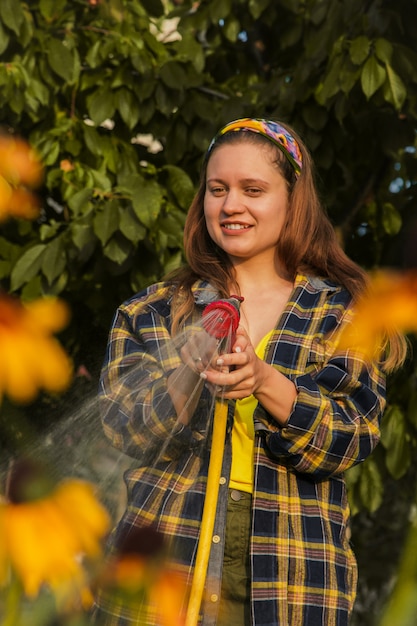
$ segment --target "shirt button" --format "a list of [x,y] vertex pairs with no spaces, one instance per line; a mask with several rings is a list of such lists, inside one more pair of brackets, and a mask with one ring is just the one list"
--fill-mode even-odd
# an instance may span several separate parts
[[211,594],[210,599],[210,601],[214,603],[218,601],[218,595],[216,594]]
[[225,477],[221,477],[219,482],[220,482],[221,485],[224,485],[226,483],[226,479]]
[[214,535],[212,539],[213,543],[217,543],[216,544],[220,542],[220,536],[218,535]]
[[230,495],[231,499],[237,502],[242,498],[242,492],[238,491],[240,490],[232,489],[230,493]]

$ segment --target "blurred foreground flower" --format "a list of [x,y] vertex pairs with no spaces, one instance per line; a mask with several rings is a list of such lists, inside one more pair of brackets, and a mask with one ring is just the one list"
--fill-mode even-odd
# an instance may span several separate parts
[[385,345],[387,336],[396,332],[404,334],[417,333],[417,272],[411,271],[402,273],[390,271],[379,271],[372,276],[369,290],[357,303],[355,307],[352,322],[346,326],[341,334],[338,344],[339,349],[353,349],[359,351],[369,360],[380,357]]
[[185,605],[187,593],[186,583],[180,573],[171,566],[167,557],[163,534],[150,527],[132,529],[118,552],[107,564],[99,581],[100,593],[104,599],[105,606],[109,604],[122,615],[127,614],[135,615],[136,623],[148,623],[147,618],[152,615],[151,619],[162,626],[183,626],[185,622]]
[[33,149],[24,141],[18,138],[0,135],[0,222],[10,217],[18,218],[33,219],[38,216],[40,208],[39,201],[30,188],[35,188],[41,183],[43,175],[43,169],[39,158]]
[[82,481],[68,480],[54,485],[45,470],[32,462],[16,462],[9,480],[8,499],[0,503],[0,586],[8,585],[14,577],[20,582],[26,595],[30,598],[35,598],[45,584],[53,591],[59,604],[67,606],[76,602],[84,605],[91,604],[91,594],[86,583],[86,575],[82,562],[83,557],[98,559],[101,555],[101,541],[108,530],[110,521],[106,512],[96,499],[91,485]]
[[38,390],[43,389],[49,392],[61,392],[69,385],[72,374],[72,364],[62,347],[52,334],[62,329],[68,323],[69,313],[65,303],[55,298],[41,298],[25,304],[10,296],[4,294],[0,296],[0,397],[6,393],[12,400],[25,403],[34,399]]

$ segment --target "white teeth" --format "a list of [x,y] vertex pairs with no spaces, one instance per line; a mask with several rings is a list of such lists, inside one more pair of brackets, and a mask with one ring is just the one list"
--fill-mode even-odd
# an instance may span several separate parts
[[237,230],[249,228],[250,227],[240,224],[223,224],[224,228],[233,230]]

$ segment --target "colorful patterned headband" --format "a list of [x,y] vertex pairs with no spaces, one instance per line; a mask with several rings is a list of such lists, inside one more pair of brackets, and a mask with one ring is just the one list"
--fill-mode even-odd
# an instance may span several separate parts
[[214,145],[220,137],[231,131],[246,131],[258,133],[262,135],[274,143],[281,150],[293,167],[297,177],[300,175],[302,167],[302,154],[299,146],[297,142],[287,129],[275,122],[263,119],[243,118],[231,122],[221,128],[210,144],[208,151],[209,154]]

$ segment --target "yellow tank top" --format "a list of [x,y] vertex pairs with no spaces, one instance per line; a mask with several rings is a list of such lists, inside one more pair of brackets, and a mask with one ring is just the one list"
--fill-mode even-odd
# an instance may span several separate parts
[[[236,401],[234,417],[234,423],[232,431],[232,458],[231,473],[229,485],[232,488],[247,492],[252,493],[253,489],[254,471],[253,454],[254,442],[254,433],[253,414],[257,404],[256,398],[252,395],[246,398]],[[273,331],[271,331],[260,341],[255,351],[259,358],[264,359],[266,347],[269,339]]]

